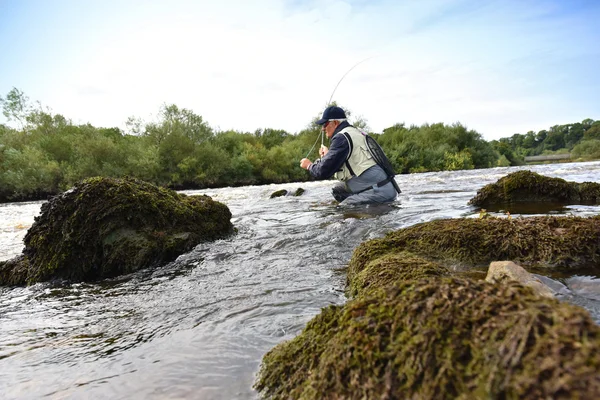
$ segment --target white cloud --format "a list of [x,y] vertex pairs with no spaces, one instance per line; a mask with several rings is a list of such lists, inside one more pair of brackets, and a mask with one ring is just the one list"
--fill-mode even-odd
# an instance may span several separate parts
[[[552,2],[541,2],[533,6],[518,2],[427,1],[419,2],[314,0],[310,1],[268,0],[256,2],[225,0],[218,2],[201,1],[139,2],[99,2],[91,9],[69,2],[38,22],[48,37],[42,37],[43,52],[35,40],[18,42],[28,61],[39,51],[43,55],[39,66],[13,64],[2,68],[0,90],[7,92],[13,85],[73,120],[101,126],[121,126],[132,115],[148,119],[166,102],[193,110],[216,128],[251,131],[264,126],[298,132],[324,107],[339,79],[359,62],[338,86],[333,99],[369,121],[371,128],[377,132],[398,122],[413,124],[460,121],[489,139],[595,116],[582,114],[592,108],[574,110],[575,94],[565,95],[566,87],[552,87],[548,82],[560,81],[562,58],[582,56],[593,41],[580,39],[598,33],[598,28],[580,26],[582,16],[576,13],[558,18]],[[561,78],[572,89],[583,79],[598,87],[598,76],[576,77]],[[598,50],[590,55],[590,63],[599,58]],[[577,38],[568,35],[576,31]]]

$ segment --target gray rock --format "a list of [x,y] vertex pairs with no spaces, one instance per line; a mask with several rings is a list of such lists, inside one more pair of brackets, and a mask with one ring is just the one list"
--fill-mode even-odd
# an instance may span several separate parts
[[508,280],[516,281],[522,284],[522,285],[530,287],[538,294],[545,297],[554,297],[555,291],[553,290],[534,275],[528,272],[522,267],[511,261],[497,261],[491,263],[486,277],[486,281],[494,283],[495,282],[502,282]]

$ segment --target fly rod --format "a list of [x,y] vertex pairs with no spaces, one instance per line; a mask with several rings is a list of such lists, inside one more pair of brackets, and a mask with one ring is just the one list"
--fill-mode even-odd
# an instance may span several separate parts
[[[355,64],[347,71],[345,73],[340,79],[335,86],[327,103],[327,108],[331,103],[334,95],[337,89],[345,77],[355,68],[362,63],[374,57],[375,56],[371,56],[364,59]],[[324,145],[324,138],[325,134],[322,128],[315,142],[309,151],[305,158],[307,158],[311,154],[315,147],[318,141],[320,135],[321,141],[321,147],[325,146]]]

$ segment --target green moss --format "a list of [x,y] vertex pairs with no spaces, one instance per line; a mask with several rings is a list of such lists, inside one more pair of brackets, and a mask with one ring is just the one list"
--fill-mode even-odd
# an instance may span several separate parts
[[345,306],[328,308],[310,323],[298,337],[275,347],[264,358],[255,387],[268,399],[370,399],[399,398],[461,399],[484,398],[525,399],[556,398],[599,398],[600,391],[600,329],[583,309],[568,304],[537,296],[529,289],[516,284],[496,285],[464,279],[431,277],[423,280],[408,280],[350,301]]
[[24,285],[26,282],[27,273],[29,266],[29,261],[26,256],[21,255],[10,260],[0,261],[0,284],[10,286]]
[[214,201],[209,196],[187,196],[134,179],[113,179],[96,177],[81,182],[72,189],[43,204],[39,215],[25,237],[24,255],[29,259],[25,282],[32,283],[50,279],[91,280],[109,277],[170,261],[201,242],[224,237],[232,232],[231,213],[225,205]]
[[543,176],[528,170],[514,172],[503,177],[496,182],[485,186],[477,192],[476,196],[471,199],[468,203],[476,206],[488,208],[497,205],[505,206],[515,202],[553,202],[565,204],[591,203],[598,204],[600,197],[600,184],[589,182],[584,183],[568,182],[562,179]]
[[295,191],[294,196],[300,196],[305,193],[305,189],[301,188],[299,188]]
[[363,243],[356,248],[349,265],[349,276],[363,269],[366,264],[385,254],[393,254],[403,251],[411,252],[430,260],[434,260],[445,266],[461,265],[466,269],[488,265],[492,261],[511,260],[527,267],[574,269],[584,267],[597,266],[600,262],[600,215],[590,218],[568,217],[541,217],[519,218],[454,219],[438,220],[416,225],[387,234],[384,238],[373,240]]
[[449,275],[449,269],[437,263],[426,260],[424,258],[405,252],[401,252],[397,254],[387,254],[370,261],[362,266],[362,269],[358,270],[355,268],[348,272],[348,295],[352,297],[363,293],[370,289],[384,287],[396,282],[432,276],[442,276]]
[[309,378],[309,374],[318,367],[321,356],[327,349],[327,344],[338,328],[338,323],[342,309],[338,306],[331,306],[322,309],[320,313],[308,323],[302,334],[291,340],[275,347],[264,357],[259,380],[256,385],[256,389],[263,392],[273,398],[284,399],[300,398],[303,389],[303,385]]
[[580,194],[581,199],[587,204],[600,204],[600,184],[591,182],[584,182],[578,184],[578,190]]

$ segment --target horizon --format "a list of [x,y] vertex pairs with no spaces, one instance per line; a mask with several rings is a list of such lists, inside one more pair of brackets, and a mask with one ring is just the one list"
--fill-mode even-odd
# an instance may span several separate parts
[[1,0],[0,5],[0,51],[7,61],[0,65],[0,96],[4,97],[13,87],[74,123],[123,129],[129,116],[152,122],[164,103],[192,110],[217,131],[253,132],[263,128],[281,129],[294,134],[307,127],[314,117],[321,114],[335,88],[332,100],[367,121],[370,130],[377,133],[396,124],[416,125],[457,122],[477,132],[488,141],[599,117],[600,74],[595,71],[600,60],[600,27],[593,22],[600,16],[600,2],[578,0],[563,4],[557,1],[541,0],[525,4],[515,1],[434,0],[423,2],[309,0],[285,0],[201,2],[86,1]]

